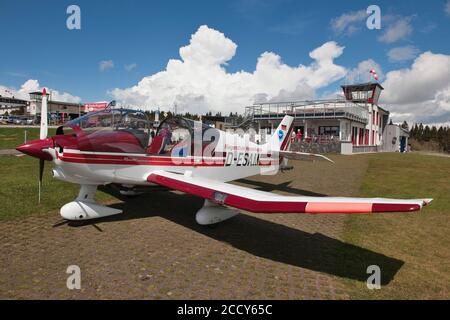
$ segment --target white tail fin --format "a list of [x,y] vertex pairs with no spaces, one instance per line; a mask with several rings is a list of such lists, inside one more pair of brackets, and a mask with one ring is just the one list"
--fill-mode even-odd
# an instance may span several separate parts
[[293,129],[293,125],[294,117],[286,115],[270,138],[270,142],[272,150],[287,150],[291,141],[291,137]]

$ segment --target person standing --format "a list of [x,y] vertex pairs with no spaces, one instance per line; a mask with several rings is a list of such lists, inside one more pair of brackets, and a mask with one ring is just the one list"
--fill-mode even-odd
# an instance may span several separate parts
[[296,136],[297,142],[300,143],[301,141],[302,136],[301,129],[298,129]]

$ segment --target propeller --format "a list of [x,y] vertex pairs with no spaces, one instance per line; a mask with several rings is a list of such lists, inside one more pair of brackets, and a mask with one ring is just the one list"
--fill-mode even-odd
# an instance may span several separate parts
[[38,199],[40,204],[41,196],[41,187],[43,178],[44,166],[45,161],[52,161],[53,157],[51,153],[48,152],[49,148],[54,148],[54,142],[53,138],[47,138],[48,132],[48,117],[47,113],[48,109],[47,104],[47,93],[45,87],[42,92],[41,113],[40,133],[39,138],[31,141],[28,141],[23,144],[16,147],[19,152],[26,154],[39,159],[39,192]]
[[38,201],[39,205],[41,201],[41,189],[43,177],[45,160],[41,159],[39,159],[39,188]]
[[[47,138],[48,132],[47,106],[47,101],[46,88],[43,88],[42,96],[41,111],[40,133],[40,139],[43,140]],[[39,178],[38,197],[38,201],[39,205],[41,201],[41,190],[44,170],[45,162],[45,160],[41,158],[39,160]]]

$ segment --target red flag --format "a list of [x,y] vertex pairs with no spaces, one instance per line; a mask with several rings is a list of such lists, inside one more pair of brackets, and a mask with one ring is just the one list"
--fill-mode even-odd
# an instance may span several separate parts
[[371,69],[370,72],[374,78],[374,79],[378,81],[378,79],[379,79],[377,74],[375,70],[373,69]]

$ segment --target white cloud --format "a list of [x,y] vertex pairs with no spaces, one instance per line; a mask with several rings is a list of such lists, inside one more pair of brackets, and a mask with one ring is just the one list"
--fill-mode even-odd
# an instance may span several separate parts
[[413,32],[413,28],[411,24],[411,17],[404,17],[388,16],[384,16],[382,22],[388,22],[388,25],[382,35],[378,37],[378,41],[385,43],[393,43],[403,39],[409,36]]
[[137,64],[136,63],[132,63],[130,64],[126,64],[124,67],[126,71],[130,71],[136,68],[137,66]]
[[206,26],[202,26],[191,36],[190,43],[179,50],[181,59],[169,59],[165,70],[145,77],[133,87],[123,89],[119,88],[113,89],[110,93],[115,99],[123,103],[149,109],[157,107],[168,110],[176,103],[179,110],[200,113],[208,111],[220,111],[225,114],[231,111],[243,112],[244,106],[251,104],[256,100],[261,101],[267,101],[277,99],[310,99],[314,94],[315,89],[321,88],[343,77],[346,73],[346,68],[335,64],[333,60],[342,54],[344,48],[333,42],[328,42],[310,52],[310,56],[314,61],[308,65],[290,66],[282,62],[281,57],[273,52],[263,52],[257,60],[256,69],[252,72],[240,71],[230,74],[225,68],[226,64],[234,57],[237,48],[236,44],[222,33]]
[[450,0],[447,0],[446,4],[445,5],[445,10],[446,14],[450,16]]
[[346,83],[361,83],[374,81],[373,77],[370,72],[371,68],[375,70],[379,78],[379,79],[383,78],[383,72],[381,66],[376,62],[372,59],[366,59],[368,60],[361,61],[356,68],[351,69],[347,74],[346,79]]
[[336,18],[332,19],[330,23],[333,30],[338,34],[344,34],[349,35],[355,32],[365,25],[364,21],[367,19],[367,14],[365,10],[356,11],[345,13],[340,16]]
[[390,62],[404,62],[406,61],[415,59],[418,54],[421,51],[415,47],[411,45],[406,46],[393,48],[387,53]]
[[392,111],[391,115],[395,121],[401,121],[406,120],[410,122],[437,123],[443,123],[450,122],[450,55],[440,54],[435,54],[428,51],[416,58],[411,67],[393,71],[387,73],[386,78],[382,85],[385,89],[381,97],[381,102],[387,104],[387,109]]
[[[9,97],[13,96],[17,98],[25,100],[29,100],[29,92],[42,91],[43,87],[41,87],[38,81],[33,79],[30,79],[25,82],[22,85],[19,89],[17,89],[0,85],[0,95]],[[67,102],[79,103],[82,99],[80,97],[72,95],[66,92],[59,92],[58,90],[47,88],[47,90],[51,95],[52,100]]]
[[114,62],[111,60],[104,60],[99,62],[99,69],[101,72],[105,71],[114,67]]

